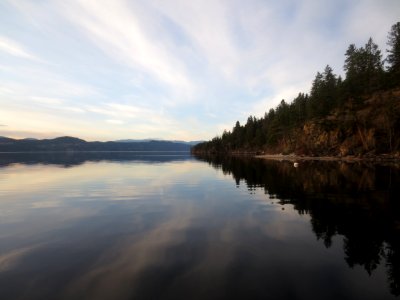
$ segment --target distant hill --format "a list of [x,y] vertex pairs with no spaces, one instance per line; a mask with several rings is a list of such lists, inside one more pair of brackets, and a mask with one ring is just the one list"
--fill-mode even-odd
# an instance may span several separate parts
[[13,139],[5,137],[0,137],[0,152],[38,152],[61,151],[185,151],[190,152],[191,145],[187,143],[154,140],[133,142],[112,141],[108,142],[90,142],[74,137],[65,136],[63,137],[59,137],[52,139],[44,139],[40,140],[30,139]]
[[113,142],[129,143],[146,142],[155,141],[159,141],[162,139],[157,139],[150,138],[148,139],[126,139],[116,140]]
[[124,139],[122,140],[117,140],[114,142],[131,143],[145,142],[156,141],[161,141],[177,143],[192,145],[193,146],[203,142],[205,141],[190,141],[172,140],[153,139]]

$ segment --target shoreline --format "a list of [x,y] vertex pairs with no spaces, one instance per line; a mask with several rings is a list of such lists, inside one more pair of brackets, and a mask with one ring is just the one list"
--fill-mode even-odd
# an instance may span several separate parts
[[396,156],[383,156],[367,157],[345,156],[341,157],[335,156],[303,156],[292,154],[287,155],[281,154],[264,154],[260,155],[256,155],[253,157],[268,160],[289,161],[293,162],[300,161],[334,161],[357,162],[364,162],[362,161],[371,162],[400,162],[400,157]]

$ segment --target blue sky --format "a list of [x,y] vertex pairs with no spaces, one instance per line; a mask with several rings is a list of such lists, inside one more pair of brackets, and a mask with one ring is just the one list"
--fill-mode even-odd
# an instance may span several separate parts
[[299,0],[199,1],[161,0],[157,1],[89,0],[0,0],[0,135],[18,138],[29,137],[45,138],[66,135],[76,136],[89,140],[102,140],[154,138],[186,140],[210,139],[225,129],[230,130],[236,121],[245,122],[249,115],[262,116],[269,108],[274,107],[283,99],[290,101],[300,92],[308,92],[315,74],[330,63],[336,73],[342,74],[344,54],[349,44],[364,45],[371,35],[385,56],[387,34],[391,26],[400,20],[400,0]]

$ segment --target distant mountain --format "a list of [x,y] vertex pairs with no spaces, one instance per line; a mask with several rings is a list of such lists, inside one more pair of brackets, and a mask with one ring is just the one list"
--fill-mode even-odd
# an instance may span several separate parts
[[1,142],[12,141],[13,139],[7,137],[1,136],[0,137],[0,144]]
[[34,140],[36,139],[13,139],[5,137],[0,137],[0,152],[37,152],[60,151],[185,151],[190,152],[191,144],[170,141],[154,140],[131,142],[121,141],[99,142],[90,142],[74,137],[65,136],[52,139]]
[[158,141],[162,139],[159,139],[155,138],[153,139],[154,138],[152,138],[147,139],[127,139],[117,140],[113,142],[131,143],[143,142]]
[[122,140],[117,140],[114,142],[131,143],[144,142],[157,141],[161,141],[177,143],[192,145],[193,146],[203,142],[205,141],[189,141],[173,140],[152,139],[124,139]]

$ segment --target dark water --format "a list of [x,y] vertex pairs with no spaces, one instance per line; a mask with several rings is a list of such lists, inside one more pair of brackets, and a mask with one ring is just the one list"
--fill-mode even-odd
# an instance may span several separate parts
[[181,153],[126,153],[45,154],[0,154],[0,299],[230,299],[234,298],[251,299],[400,299],[400,167],[320,162],[303,162],[297,169],[289,162],[268,162],[254,159],[214,158],[197,159]]

